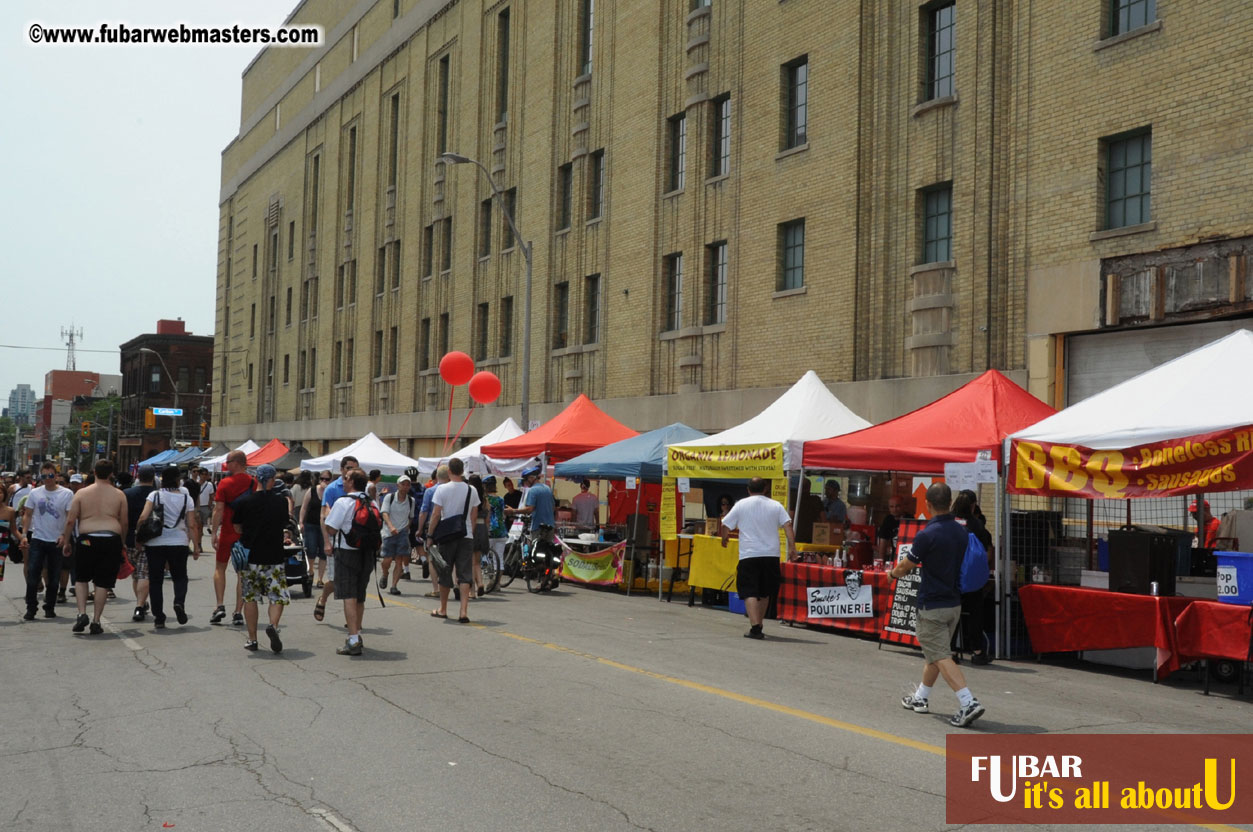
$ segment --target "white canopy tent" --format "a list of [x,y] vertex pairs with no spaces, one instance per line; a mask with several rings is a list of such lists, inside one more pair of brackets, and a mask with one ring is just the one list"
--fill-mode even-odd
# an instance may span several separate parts
[[869,422],[849,410],[826,386],[814,371],[810,370],[774,402],[756,416],[738,425],[705,438],[679,443],[684,447],[712,447],[782,442],[784,446],[784,471],[795,471],[801,468],[803,442],[835,437],[871,426]]
[[[1253,367],[1253,332],[1244,328],[1092,396],[1010,436],[1009,440],[1041,441],[1082,446],[1098,450],[1119,449],[1253,424],[1253,387],[1238,381],[1243,368]],[[1217,395],[1200,397],[1190,394],[1202,388],[1208,389],[1221,388]]]
[[[225,461],[229,453],[223,455],[199,461],[197,464],[212,473],[218,473],[222,472]],[[241,451],[246,455],[260,449],[260,446],[250,438],[233,450]]]
[[510,417],[480,439],[450,454],[440,457],[420,457],[418,466],[421,477],[430,477],[439,465],[454,457],[462,460],[465,465],[465,474],[493,475],[516,475],[537,462],[535,457],[521,459],[495,459],[482,454],[481,448],[486,445],[507,441],[525,433],[514,419]]
[[362,438],[339,450],[327,455],[303,460],[300,464],[301,470],[320,471],[339,471],[341,458],[351,455],[357,459],[359,467],[367,471],[377,469],[385,475],[394,476],[402,474],[406,468],[419,466],[418,460],[405,456],[388,445],[371,432]]

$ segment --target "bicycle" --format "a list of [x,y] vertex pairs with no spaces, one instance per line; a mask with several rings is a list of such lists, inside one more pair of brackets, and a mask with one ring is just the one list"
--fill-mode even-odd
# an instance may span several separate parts
[[525,528],[518,537],[510,539],[506,545],[500,571],[500,589],[508,587],[516,577],[523,577],[530,592],[535,593],[556,588],[560,580],[561,552],[552,541],[552,528],[545,528],[541,536]]

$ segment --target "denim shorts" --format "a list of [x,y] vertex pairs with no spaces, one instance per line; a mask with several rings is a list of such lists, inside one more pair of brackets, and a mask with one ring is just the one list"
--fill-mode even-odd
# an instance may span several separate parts
[[410,551],[407,530],[403,530],[398,533],[382,539],[381,553],[382,557],[408,557]]

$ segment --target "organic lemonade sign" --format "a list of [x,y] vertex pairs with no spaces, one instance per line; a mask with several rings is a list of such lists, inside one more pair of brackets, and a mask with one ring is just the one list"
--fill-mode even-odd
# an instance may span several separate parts
[[1253,426],[1115,450],[1096,450],[1082,446],[1018,440],[1012,443],[1008,491],[1015,493],[1098,499],[1115,499],[1187,495],[1201,491],[1228,491],[1253,488]]
[[756,476],[768,479],[783,477],[783,448],[781,443],[768,443],[730,446],[670,446],[667,450],[667,475],[673,477],[717,479],[749,479]]

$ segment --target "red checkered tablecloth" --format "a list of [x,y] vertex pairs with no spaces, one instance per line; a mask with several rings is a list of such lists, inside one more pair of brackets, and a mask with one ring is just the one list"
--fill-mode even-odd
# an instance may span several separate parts
[[786,562],[781,565],[781,580],[778,601],[778,613],[781,620],[793,623],[810,624],[821,628],[879,636],[880,612],[891,606],[893,581],[885,571],[861,570],[863,585],[871,586],[873,594],[874,615],[867,618],[809,618],[808,588],[845,586],[845,568],[795,562]]

